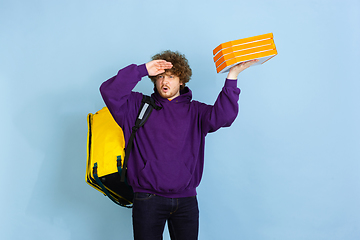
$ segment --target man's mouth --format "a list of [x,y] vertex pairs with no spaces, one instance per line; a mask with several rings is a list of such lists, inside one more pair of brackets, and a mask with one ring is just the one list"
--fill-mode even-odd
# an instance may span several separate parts
[[162,89],[165,93],[166,92],[169,90],[169,87],[165,86],[163,86]]

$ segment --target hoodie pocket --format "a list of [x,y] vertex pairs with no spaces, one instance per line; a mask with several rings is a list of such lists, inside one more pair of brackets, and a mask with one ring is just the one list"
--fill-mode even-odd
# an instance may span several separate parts
[[179,192],[187,188],[189,184],[191,179],[191,175],[184,163],[180,162],[166,162],[152,161],[148,161],[143,169],[140,173],[138,177],[140,186],[145,189],[151,189],[155,190],[159,192],[173,193]]

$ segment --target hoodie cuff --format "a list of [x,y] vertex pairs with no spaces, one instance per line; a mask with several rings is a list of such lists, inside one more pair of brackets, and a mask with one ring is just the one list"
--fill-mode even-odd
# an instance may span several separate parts
[[138,65],[138,69],[140,77],[148,76],[148,72],[146,66],[146,64],[140,64],[142,65]]
[[237,87],[237,78],[236,80],[230,79],[226,79],[224,87]]

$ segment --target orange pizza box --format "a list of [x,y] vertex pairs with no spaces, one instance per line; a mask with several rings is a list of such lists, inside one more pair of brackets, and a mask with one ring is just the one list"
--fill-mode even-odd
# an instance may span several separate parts
[[277,52],[272,33],[269,33],[248,38],[241,39],[221,44],[213,50],[214,60],[216,67],[218,73],[223,73],[228,71],[233,66],[239,63],[251,60],[258,59],[258,62],[251,66],[262,64],[278,54]]

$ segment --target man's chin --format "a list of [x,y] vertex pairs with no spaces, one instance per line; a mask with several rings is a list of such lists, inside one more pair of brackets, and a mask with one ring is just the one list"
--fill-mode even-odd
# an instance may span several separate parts
[[161,92],[159,92],[159,95],[163,98],[167,98],[171,97],[170,94]]
[[168,99],[172,99],[174,98],[178,95],[180,94],[173,94],[172,92],[168,91],[169,92],[158,91],[159,95],[163,98]]

